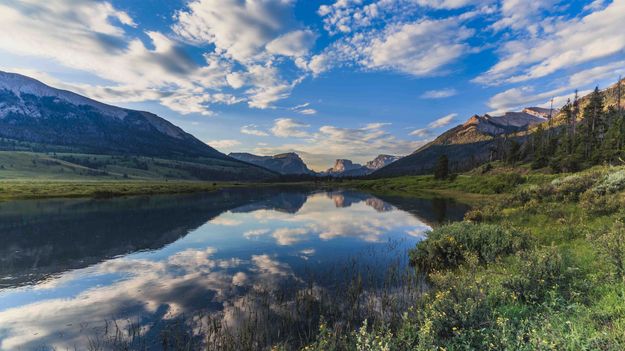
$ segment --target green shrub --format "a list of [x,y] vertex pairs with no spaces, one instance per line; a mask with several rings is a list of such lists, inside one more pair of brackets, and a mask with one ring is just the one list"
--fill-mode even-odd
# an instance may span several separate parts
[[437,270],[456,268],[465,262],[469,255],[475,255],[480,263],[490,263],[495,261],[501,256],[508,255],[529,248],[532,242],[531,238],[526,234],[518,230],[490,224],[476,224],[465,222],[460,222],[436,228],[428,234],[427,238],[419,243],[410,253],[410,262],[422,272],[427,273]]
[[518,185],[522,184],[526,181],[524,177],[517,173],[503,173],[495,176],[491,184],[491,187],[494,192],[498,194],[511,191]]
[[600,177],[600,173],[596,172],[590,172],[592,173],[576,174],[561,178],[557,178],[551,182],[551,191],[555,199],[555,200],[576,201],[580,198],[580,196],[594,185]]
[[490,221],[501,217],[501,211],[499,207],[494,205],[488,205],[478,208],[472,209],[466,213],[465,212],[464,220],[470,222],[478,223],[486,221]]
[[604,178],[593,187],[592,190],[597,193],[602,195],[615,193],[625,189],[625,170],[620,170],[615,172],[611,172],[604,176]]
[[594,215],[606,215],[611,214],[615,212],[620,208],[621,204],[618,195],[614,195],[602,194],[593,190],[594,189],[590,189],[581,195],[579,205],[586,213]]
[[609,229],[589,234],[588,237],[592,242],[596,243],[600,251],[605,257],[609,263],[614,268],[614,272],[617,277],[625,281],[625,225],[622,220],[618,219]]
[[548,293],[555,291],[565,294],[569,292],[574,276],[574,271],[565,257],[560,253],[556,247],[549,247],[525,252],[520,254],[521,262],[518,271],[511,275],[503,282],[503,286],[509,290],[516,298],[526,303],[539,303],[545,300]]

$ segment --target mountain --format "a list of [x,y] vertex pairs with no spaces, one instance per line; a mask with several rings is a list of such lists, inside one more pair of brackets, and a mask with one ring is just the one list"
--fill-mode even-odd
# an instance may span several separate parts
[[68,91],[56,89],[34,79],[22,75],[0,71],[0,150],[71,153],[106,155],[141,156],[198,162],[205,166],[212,166],[211,172],[203,172],[203,179],[267,179],[277,176],[270,172],[235,160],[221,153],[164,119],[152,113],[127,109],[105,104]]
[[378,155],[375,159],[368,162],[364,165],[358,164],[346,159],[337,159],[333,167],[319,174],[323,176],[346,177],[352,177],[365,176],[394,162],[400,159],[402,157],[387,155]]
[[[425,174],[430,173],[439,157],[444,154],[449,158],[450,166],[454,171],[467,170],[472,168],[479,164],[489,160],[494,152],[498,149],[503,135],[512,135],[526,131],[533,126],[548,121],[550,110],[536,107],[530,107],[518,112],[507,112],[499,116],[481,115],[474,115],[464,123],[445,132],[413,153],[373,173],[374,177],[394,176],[412,174]],[[558,110],[553,110],[553,117],[557,114]],[[525,138],[520,135],[516,138]]]
[[318,174],[322,176],[343,177],[350,177],[361,176],[371,173],[368,169],[360,164],[354,163],[350,160],[344,159],[337,159],[333,167],[325,171]]
[[366,163],[365,166],[368,170],[375,171],[384,167],[402,158],[400,156],[384,155],[378,155],[375,159]]
[[299,156],[297,153],[285,153],[272,156],[260,156],[247,153],[230,153],[229,156],[238,160],[256,165],[284,175],[301,174],[311,174],[313,173]]
[[[466,171],[490,160],[501,159],[508,142],[514,140],[527,150],[529,137],[538,130],[538,125],[542,125],[544,129],[553,128],[553,132],[559,134],[567,122],[567,117],[563,110],[537,107],[528,107],[519,112],[507,112],[501,116],[475,115],[467,120],[464,124],[455,127],[445,132],[431,142],[425,145],[410,155],[373,173],[371,177],[381,177],[431,173],[440,155],[447,155],[450,168],[454,171]],[[622,94],[624,79],[606,88],[600,92],[607,113],[618,106],[625,108],[625,99]],[[593,93],[579,97],[578,104],[580,112],[577,116],[577,125],[583,124],[585,120],[582,111],[591,101]]]

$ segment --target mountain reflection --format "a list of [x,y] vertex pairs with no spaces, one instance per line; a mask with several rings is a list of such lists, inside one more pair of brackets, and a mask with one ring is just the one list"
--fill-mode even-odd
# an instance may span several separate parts
[[[373,245],[380,247],[391,241],[401,242],[403,250],[417,242],[419,235],[441,219],[441,205],[434,205],[431,200],[420,200],[420,211],[412,204],[408,210],[415,215],[399,209],[407,204],[395,205],[367,194],[349,191],[320,192],[316,190],[267,188],[263,189],[232,189],[209,194],[139,197],[105,200],[61,200],[12,202],[0,204],[0,230],[4,244],[0,249],[0,350],[31,348],[41,345],[63,349],[85,344],[91,336],[76,325],[88,325],[91,331],[102,331],[104,321],[112,319],[131,321],[145,328],[145,335],[157,333],[156,322],[199,311],[206,311],[230,328],[242,324],[251,311],[273,315],[286,313],[283,306],[272,302],[276,296],[298,296],[311,286],[319,293],[331,290],[330,277],[337,264]],[[463,206],[443,201],[447,213],[462,213]],[[384,265],[384,259],[377,256],[361,260],[375,259],[376,265]],[[267,294],[261,305],[257,298],[258,294]]]

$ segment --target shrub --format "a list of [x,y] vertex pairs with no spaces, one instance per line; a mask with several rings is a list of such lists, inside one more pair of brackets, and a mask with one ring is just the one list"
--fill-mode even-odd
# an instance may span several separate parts
[[569,292],[573,278],[573,270],[569,268],[569,264],[556,247],[548,247],[521,253],[521,263],[518,271],[503,282],[503,286],[509,290],[520,300],[527,303],[538,303],[543,301],[548,293],[552,291]]
[[616,276],[625,281],[625,225],[622,220],[617,220],[610,229],[589,234],[589,239],[598,244],[600,250],[614,269]]
[[615,193],[625,189],[625,170],[621,170],[609,173],[598,183],[591,189],[597,193],[602,195]]
[[501,256],[511,254],[530,247],[532,240],[527,234],[517,230],[489,224],[476,224],[465,222],[460,222],[436,228],[428,234],[427,238],[419,243],[410,253],[410,262],[425,274],[437,270],[456,268],[465,262],[469,255],[475,255],[480,263],[490,263],[495,261]]
[[582,194],[592,187],[600,176],[599,172],[593,172],[591,173],[571,175],[563,178],[557,178],[551,182],[552,192],[556,200],[577,201]]
[[421,349],[436,350],[446,344],[466,345],[464,349],[479,349],[482,338],[478,330],[486,330],[492,326],[493,314],[493,308],[496,304],[490,301],[489,294],[491,288],[488,280],[482,279],[475,280],[473,276],[464,274],[458,275],[452,273],[436,274],[438,290],[426,296],[420,301],[419,312],[417,319]]
[[475,209],[472,209],[465,214],[464,219],[466,221],[477,223],[488,221],[501,217],[501,211],[498,206],[490,205]]
[[590,214],[597,215],[607,215],[613,213],[619,209],[620,205],[619,199],[617,195],[604,195],[590,189],[581,195],[580,200],[580,207]]
[[496,193],[502,193],[507,192],[513,190],[516,186],[524,183],[526,178],[517,173],[503,173],[495,176],[493,181],[491,185],[492,190]]

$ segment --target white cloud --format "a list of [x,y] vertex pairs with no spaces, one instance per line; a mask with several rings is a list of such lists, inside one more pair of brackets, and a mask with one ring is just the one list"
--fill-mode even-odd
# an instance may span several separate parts
[[265,53],[265,47],[269,42],[290,31],[294,23],[293,6],[293,1],[283,0],[249,1],[227,0],[193,0],[187,4],[187,9],[177,12],[176,16],[177,22],[172,29],[184,38],[196,43],[207,43],[215,45],[217,52],[222,52],[226,55],[240,62],[247,62],[251,60],[256,60]]
[[225,76],[233,66],[215,56],[206,55],[200,65],[190,58],[176,41],[159,32],[145,31],[150,47],[146,46],[140,38],[130,35],[128,29],[137,26],[127,13],[118,10],[108,2],[101,1],[79,2],[68,0],[49,2],[30,0],[21,0],[0,4],[0,31],[5,34],[0,37],[0,47],[9,54],[44,59],[71,70],[87,72],[85,76],[101,78],[98,84],[65,84],[75,91],[110,103],[155,100],[181,113],[198,112],[209,114],[207,104],[232,103],[234,99],[218,92],[226,85]]
[[317,76],[335,66],[346,65],[357,65],[367,69],[400,71],[415,76],[425,76],[443,73],[445,67],[470,51],[470,47],[465,42],[475,31],[463,25],[460,17],[450,17],[442,19],[420,19],[416,21],[392,21],[381,29],[371,28],[348,35],[336,41],[321,53],[312,57],[310,61],[301,65]]
[[253,124],[249,124],[251,125],[246,125],[242,127],[241,126],[240,132],[244,134],[250,135],[261,136],[266,136],[270,135],[268,133],[258,129],[257,128],[259,127]]
[[300,122],[296,121],[290,118],[279,118],[274,121],[274,126],[270,129],[274,136],[286,138],[292,137],[301,138],[309,137],[309,133],[303,130],[304,128],[308,128],[310,125]]
[[241,144],[241,142],[237,140],[229,139],[224,139],[220,140],[213,140],[207,141],[207,144],[217,149],[228,149]]
[[246,239],[250,239],[255,238],[259,236],[262,236],[269,233],[270,231],[270,229],[257,229],[253,230],[250,230],[245,232],[243,235]]
[[310,103],[304,103],[290,108],[291,110],[304,115],[313,115],[317,113],[318,112],[314,109],[309,107],[310,105]]
[[578,72],[570,76],[569,81],[569,87],[581,87],[589,85],[600,85],[605,79],[616,81],[619,76],[625,76],[625,60],[621,60],[598,66]]
[[615,0],[603,9],[591,13],[580,18],[556,21],[550,30],[532,39],[514,40],[506,43],[500,51],[500,61],[486,72],[475,79],[477,83],[492,84],[522,82],[547,76],[560,70],[573,67],[590,61],[622,54],[625,49],[625,37],[622,33],[622,24],[625,20],[625,0]]
[[309,233],[309,230],[305,228],[279,228],[272,233],[272,235],[276,240],[279,245],[291,245],[303,240],[305,235]]
[[427,126],[430,128],[438,128],[446,126],[453,122],[457,115],[456,113],[452,113],[438,119],[432,122]]
[[428,124],[427,128],[422,128],[414,130],[408,134],[417,137],[423,138],[427,138],[431,137],[434,133],[434,129],[442,128],[450,124],[454,121],[457,116],[456,112],[442,117]]
[[[430,7],[436,9],[456,9],[480,3],[476,0],[415,0],[420,5],[426,7]],[[487,0],[483,2],[488,2]]]
[[422,138],[429,137],[431,134],[431,130],[427,128],[422,128],[414,130],[408,134],[410,134],[412,136],[420,137]]
[[458,94],[457,90],[452,88],[446,88],[448,89],[435,90],[431,90],[424,92],[421,96],[422,99],[440,99],[454,96]]
[[297,111],[298,113],[306,115],[313,115],[317,113],[318,112],[314,109],[308,108],[310,109],[304,109]]
[[619,75],[625,75],[625,61],[616,61],[607,64],[580,71],[572,75],[568,78],[567,82],[555,88],[539,91],[533,86],[528,85],[511,88],[497,94],[490,98],[487,104],[494,111],[490,112],[496,114],[508,111],[512,111],[521,109],[525,107],[536,105],[543,107],[550,105],[549,101],[553,98],[555,107],[559,107],[563,105],[568,98],[572,98],[575,90],[580,90],[579,95],[582,96],[588,93],[596,86],[606,86],[615,82]]
[[542,22],[542,12],[547,11],[554,8],[557,3],[561,2],[561,0],[534,0],[530,1],[520,0],[503,0],[500,7],[501,14],[501,18],[491,26],[497,31],[509,28],[516,30],[523,30],[528,32],[532,35],[536,35],[541,28]]
[[374,39],[360,48],[365,54],[365,66],[372,68],[394,69],[417,76],[429,75],[436,72],[465,53],[468,49],[467,45],[462,42],[473,34],[472,30],[458,25],[456,19],[447,19],[443,20],[424,20],[395,27],[387,28],[382,35]]
[[317,36],[315,33],[310,30],[297,30],[283,35],[275,39],[267,44],[267,51],[271,53],[286,56],[299,57],[307,55],[311,47],[313,46]]

